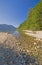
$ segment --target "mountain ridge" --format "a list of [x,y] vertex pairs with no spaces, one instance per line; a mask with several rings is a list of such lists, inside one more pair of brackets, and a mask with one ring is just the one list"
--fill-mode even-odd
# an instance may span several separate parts
[[9,32],[10,33],[15,31],[17,29],[12,25],[4,24],[0,24],[0,32]]

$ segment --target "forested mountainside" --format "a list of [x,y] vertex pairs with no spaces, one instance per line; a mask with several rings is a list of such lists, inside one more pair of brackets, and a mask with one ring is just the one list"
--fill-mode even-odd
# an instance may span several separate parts
[[24,30],[28,30],[26,29],[31,30],[42,30],[42,0],[40,0],[40,1],[34,8],[30,9],[29,14],[27,16],[26,20],[21,24],[20,25],[18,28],[18,29],[22,30],[20,29]]

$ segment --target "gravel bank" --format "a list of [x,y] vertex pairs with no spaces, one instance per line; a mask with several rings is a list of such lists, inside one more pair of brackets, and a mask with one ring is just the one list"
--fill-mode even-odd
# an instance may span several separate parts
[[34,31],[24,30],[25,34],[35,37],[38,39],[42,39],[42,31]]
[[36,58],[30,56],[25,54],[20,51],[20,47],[18,45],[19,43],[17,39],[15,39],[17,38],[12,35],[7,33],[0,33],[0,65],[39,65],[36,59]]

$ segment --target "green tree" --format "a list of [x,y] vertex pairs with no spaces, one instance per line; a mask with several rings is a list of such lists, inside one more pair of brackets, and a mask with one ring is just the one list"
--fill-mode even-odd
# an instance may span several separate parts
[[27,30],[25,29],[32,30],[42,30],[42,0],[40,0],[40,2],[32,9],[30,9],[29,14],[27,16],[26,21],[23,22],[19,27],[19,29],[23,29]]

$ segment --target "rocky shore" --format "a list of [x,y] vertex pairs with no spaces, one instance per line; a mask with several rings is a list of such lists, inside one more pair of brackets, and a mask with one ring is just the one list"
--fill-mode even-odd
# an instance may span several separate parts
[[[0,65],[39,65],[39,63],[38,62],[37,59],[35,57],[28,55],[26,53],[24,53],[25,50],[26,49],[22,50],[22,47],[20,48],[21,45],[20,42],[18,40],[15,36],[13,36],[12,34],[9,34],[9,33],[2,33],[2,32],[0,33]],[[28,53],[30,52],[27,50]],[[20,46],[19,45],[20,45]],[[22,51],[21,50],[22,50]],[[22,52],[23,51],[23,52]]]
[[22,30],[26,33],[25,34],[29,35],[33,37],[36,37],[36,39],[41,40],[42,40],[42,31],[36,31],[26,30]]

